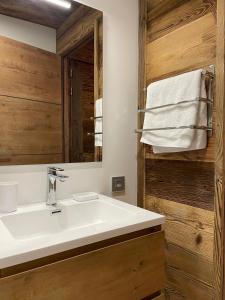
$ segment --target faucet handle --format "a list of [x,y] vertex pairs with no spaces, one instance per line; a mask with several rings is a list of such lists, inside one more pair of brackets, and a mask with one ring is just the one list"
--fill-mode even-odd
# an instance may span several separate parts
[[52,173],[56,174],[58,172],[63,172],[64,170],[64,169],[57,167],[48,167],[47,170],[48,168],[48,173],[51,174]]

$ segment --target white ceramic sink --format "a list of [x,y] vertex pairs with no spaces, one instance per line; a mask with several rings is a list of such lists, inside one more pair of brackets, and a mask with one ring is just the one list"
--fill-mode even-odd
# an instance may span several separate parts
[[117,206],[97,200],[81,203],[77,203],[74,201],[69,200],[60,203],[61,213],[52,213],[52,208],[47,206],[42,208],[5,216],[1,216],[1,221],[15,239],[27,239],[61,233],[67,230],[73,230],[75,231],[81,227],[91,226],[99,224],[110,224],[119,220],[127,219],[135,214]]
[[59,206],[62,210],[60,213],[52,214],[52,208],[46,206],[45,202],[21,207],[20,206],[17,212],[9,214],[0,214],[0,269],[58,253],[125,234],[151,227],[164,224],[164,217],[158,214],[144,210],[120,201],[101,195],[99,195],[99,199],[81,203],[75,201],[71,199],[67,199],[59,202]]

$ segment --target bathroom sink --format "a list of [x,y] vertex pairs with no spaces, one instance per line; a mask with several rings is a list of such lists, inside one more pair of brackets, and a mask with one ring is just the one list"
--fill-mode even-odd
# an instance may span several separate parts
[[4,216],[1,219],[4,225],[15,239],[28,239],[47,235],[56,234],[68,230],[75,230],[82,227],[92,226],[98,224],[110,224],[119,220],[124,220],[135,214],[121,208],[98,200],[82,203],[77,203],[71,199],[60,203],[59,207],[61,212],[54,212],[53,207],[43,207],[43,208],[15,214]]
[[0,269],[8,267],[55,254],[116,237],[122,235],[160,225],[164,223],[164,217],[160,215],[99,194],[99,199],[86,202],[77,202],[72,199],[67,199],[57,202],[61,212],[52,213],[55,208],[47,206],[44,202],[19,207],[16,212],[8,214],[0,214]]

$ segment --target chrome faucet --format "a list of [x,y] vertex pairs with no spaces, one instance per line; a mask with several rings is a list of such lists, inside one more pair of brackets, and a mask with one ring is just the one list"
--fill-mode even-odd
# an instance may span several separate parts
[[47,171],[48,181],[48,188],[47,190],[48,192],[46,204],[50,206],[56,207],[57,206],[56,193],[56,183],[58,179],[61,182],[65,182],[66,179],[70,177],[57,173],[60,172],[64,171],[64,169],[53,167],[48,167]]

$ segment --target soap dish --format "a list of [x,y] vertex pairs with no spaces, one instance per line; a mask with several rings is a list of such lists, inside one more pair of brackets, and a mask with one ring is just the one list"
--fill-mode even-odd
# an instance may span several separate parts
[[72,195],[74,200],[78,202],[83,202],[99,199],[99,195],[97,193],[91,192],[86,192],[84,193],[80,193],[74,194]]

